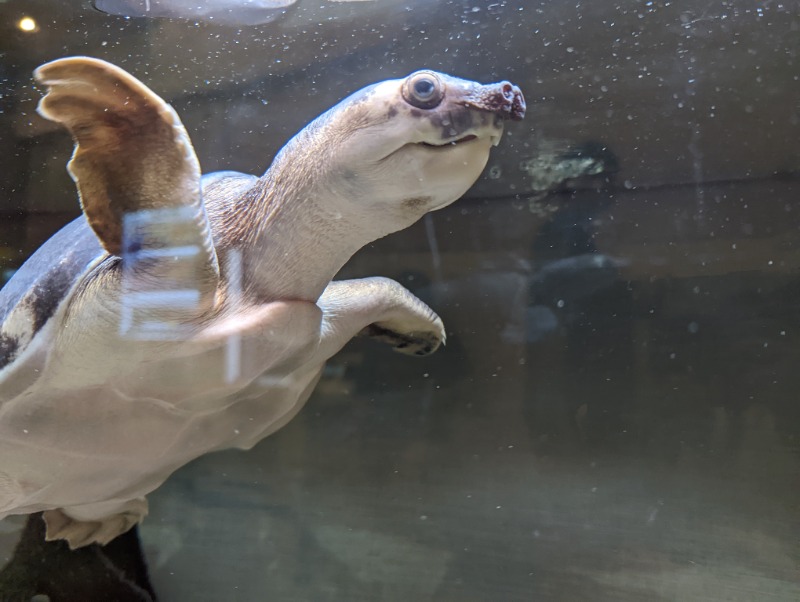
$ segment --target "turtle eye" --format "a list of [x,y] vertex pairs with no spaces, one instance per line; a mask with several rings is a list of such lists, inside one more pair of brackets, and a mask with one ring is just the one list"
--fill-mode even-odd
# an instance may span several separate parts
[[418,108],[425,109],[430,109],[439,105],[444,97],[444,86],[436,74],[428,71],[420,71],[408,77],[403,87],[403,97],[410,104]]

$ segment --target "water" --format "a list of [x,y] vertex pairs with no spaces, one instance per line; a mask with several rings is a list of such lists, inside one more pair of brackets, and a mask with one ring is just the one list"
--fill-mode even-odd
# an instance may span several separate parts
[[[468,198],[360,251],[339,276],[385,275],[397,279],[439,312],[449,332],[447,346],[427,359],[406,358],[370,341],[356,340],[333,359],[309,405],[289,425],[250,451],[211,454],[180,470],[150,497],[151,512],[140,531],[154,586],[163,600],[683,600],[788,601],[800,598],[800,406],[797,401],[800,324],[797,68],[791,34],[800,24],[797,11],[777,2],[756,12],[743,3],[709,7],[703,3],[576,6],[572,4],[453,3],[448,11],[423,4],[329,3],[301,10],[302,2],[285,17],[254,29],[165,21],[128,21],[74,9],[58,17],[66,26],[42,29],[36,45],[18,33],[4,41],[3,187],[0,241],[5,269],[12,269],[76,211],[73,189],[63,169],[72,145],[32,114],[36,98],[26,74],[44,60],[82,52],[105,57],[133,71],[172,103],[185,121],[205,171],[230,168],[261,174],[275,150],[309,119],[361,85],[427,66],[485,81],[507,78],[523,87],[530,109],[525,122],[512,124]],[[14,547],[19,520],[0,523],[0,563]],[[24,5],[8,1],[0,11],[12,23]],[[24,4],[27,11],[54,7],[42,2]]]

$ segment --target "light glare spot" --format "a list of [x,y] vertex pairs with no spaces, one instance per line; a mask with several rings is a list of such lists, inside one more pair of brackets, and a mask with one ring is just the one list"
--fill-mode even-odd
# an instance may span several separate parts
[[20,19],[17,25],[20,30],[27,33],[34,32],[38,29],[38,25],[34,19],[26,16]]

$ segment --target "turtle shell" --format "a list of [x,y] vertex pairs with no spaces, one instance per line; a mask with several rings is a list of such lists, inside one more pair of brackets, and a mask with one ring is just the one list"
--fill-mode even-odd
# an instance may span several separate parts
[[89,272],[108,256],[82,214],[54,235],[31,256],[0,291],[0,374],[0,381],[8,366],[21,357],[31,342],[55,314],[58,307],[70,298],[77,285]]

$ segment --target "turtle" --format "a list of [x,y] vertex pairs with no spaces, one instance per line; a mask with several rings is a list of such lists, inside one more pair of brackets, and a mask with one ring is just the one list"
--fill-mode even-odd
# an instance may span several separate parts
[[100,59],[76,55],[41,65],[33,75],[47,89],[38,106],[39,114],[66,127],[76,144],[67,168],[77,188],[83,214],[45,241],[0,292],[0,516],[44,512],[47,540],[66,540],[71,548],[107,543],[137,524],[148,514],[146,497],[175,470],[203,454],[229,448],[248,449],[292,420],[308,399],[327,360],[358,334],[372,337],[407,355],[427,356],[445,342],[445,329],[436,313],[397,282],[381,277],[334,281],[335,274],[356,251],[372,241],[406,227],[461,197],[480,175],[508,120],[523,119],[526,104],[520,88],[506,81],[484,85],[427,69],[362,88],[315,119],[285,144],[262,177],[231,171],[202,174],[189,136],[173,108],[127,71]]

